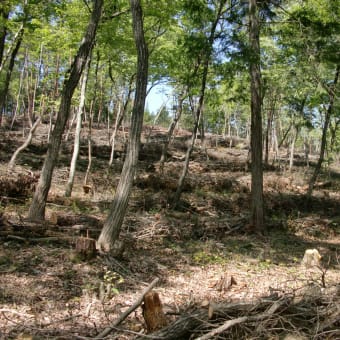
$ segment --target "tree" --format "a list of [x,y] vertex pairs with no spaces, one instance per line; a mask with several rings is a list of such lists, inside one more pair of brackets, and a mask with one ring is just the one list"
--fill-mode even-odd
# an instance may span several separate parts
[[[321,170],[325,155],[327,144],[327,136],[334,109],[337,105],[337,100],[336,93],[338,81],[340,64],[339,47],[340,27],[338,19],[340,13],[339,8],[335,2],[324,0],[319,1],[313,0],[307,0],[302,7],[300,4],[291,4],[290,13],[290,18],[294,18],[284,28],[281,32],[280,38],[283,41],[282,46],[292,55],[292,59],[302,69],[304,74],[308,74],[308,81],[314,86],[313,93],[308,94],[308,104],[311,115],[310,124],[315,127],[322,126],[319,158],[313,173],[309,182],[309,188],[307,193],[307,197],[311,196],[315,182]],[[312,114],[316,112],[320,113],[319,119],[315,119]]]
[[98,248],[102,251],[109,252],[119,236],[121,228],[126,211],[131,191],[133,182],[137,167],[138,157],[140,146],[140,139],[143,121],[146,94],[148,77],[148,48],[144,37],[143,14],[140,0],[130,0],[133,27],[133,31],[137,53],[137,69],[135,99],[132,112],[130,133],[127,152],[121,175],[111,207],[109,214],[105,222],[97,243]]
[[188,53],[194,53],[193,55],[196,61],[192,73],[192,78],[188,85],[189,91],[193,91],[193,84],[191,83],[196,77],[200,77],[198,93],[198,105],[193,107],[194,117],[194,124],[192,132],[191,140],[186,153],[184,164],[178,183],[177,189],[174,195],[173,202],[173,206],[175,207],[179,204],[181,194],[183,189],[184,181],[188,172],[190,159],[194,146],[202,115],[208,76],[209,67],[213,54],[213,46],[215,42],[219,23],[229,8],[225,9],[227,1],[222,0],[216,2],[213,6],[206,8],[199,7],[203,4],[190,4],[192,13],[191,14],[194,23],[198,16],[199,17],[210,20],[207,32],[205,32],[206,28],[200,23],[203,27],[203,32],[192,29],[192,33],[186,38],[191,40],[194,48]]
[[320,172],[324,158],[326,148],[327,138],[327,130],[328,130],[331,117],[334,107],[335,98],[336,92],[336,88],[338,83],[340,70],[340,65],[337,65],[334,78],[333,83],[329,89],[328,88],[329,94],[329,102],[328,107],[325,114],[325,119],[322,131],[322,137],[321,142],[320,153],[318,161],[316,165],[312,176],[310,180],[307,195],[309,199],[311,196],[313,191],[314,185]]
[[7,27],[7,21],[9,17],[10,7],[9,1],[3,1],[0,5],[0,66],[2,63],[4,53],[6,37],[8,28]]
[[65,193],[65,197],[70,197],[72,192],[77,161],[79,153],[80,143],[80,137],[82,122],[83,113],[85,102],[86,88],[89,70],[90,68],[90,60],[91,56],[89,55],[85,69],[82,78],[81,83],[81,87],[80,100],[76,120],[76,125],[74,141],[74,147],[71,162],[70,164],[69,177],[68,181],[66,185]]
[[82,42],[80,46],[65,80],[61,96],[61,100],[55,126],[52,133],[39,181],[29,209],[29,219],[34,220],[39,220],[44,219],[46,202],[51,183],[53,171],[57,160],[63,132],[70,112],[71,100],[75,89],[78,83],[87,59],[93,47],[97,29],[101,15],[103,0],[95,0],[89,23]]
[[250,84],[251,92],[251,179],[252,177],[251,186],[251,225],[258,231],[263,232],[265,228],[264,223],[263,192],[263,180],[262,157],[262,113],[261,108],[262,104],[261,87],[260,58],[260,44],[259,40],[260,34],[260,27],[258,7],[256,0],[249,0],[249,40],[251,53],[249,66],[251,86]]

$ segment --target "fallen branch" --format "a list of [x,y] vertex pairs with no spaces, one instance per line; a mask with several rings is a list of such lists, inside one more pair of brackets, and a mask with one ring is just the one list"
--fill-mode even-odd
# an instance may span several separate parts
[[[188,314],[183,315],[174,322],[159,331],[152,334],[160,339],[175,340],[185,338],[189,338],[194,332],[198,332],[201,327],[205,325],[210,325],[214,323],[214,320],[219,320],[227,315],[232,319],[227,321],[222,325],[196,339],[197,340],[206,340],[211,338],[215,335],[221,333],[235,325],[248,322],[256,323],[258,321],[272,317],[280,307],[287,304],[291,301],[291,297],[286,297],[275,301],[266,299],[262,299],[255,304],[251,303],[240,303],[218,304],[213,304],[210,310],[206,308],[200,308]],[[141,336],[136,339],[140,339],[143,337]]]
[[109,334],[112,331],[123,321],[136,309],[140,306],[143,301],[145,294],[149,292],[158,282],[160,278],[155,278],[148,287],[146,287],[142,293],[132,306],[129,308],[116,319],[110,326],[105,329],[94,338],[95,339],[99,339],[103,338]]
[[39,117],[35,122],[31,128],[29,132],[29,134],[25,142],[16,150],[12,156],[12,157],[8,164],[8,172],[13,171],[18,154],[25,149],[26,149],[31,142],[34,134],[41,120],[41,117]]
[[[163,338],[169,340],[176,340],[189,337],[195,329],[199,327],[204,323],[209,321],[209,313],[207,308],[201,308],[197,310],[183,315],[177,320],[161,330],[152,334],[159,338],[159,339]],[[213,312],[214,317],[217,316],[222,316],[236,311],[244,313],[248,311],[255,306],[250,303],[231,303],[227,304],[218,304],[214,305]],[[268,301],[263,304],[268,306]],[[141,336],[136,339],[140,339],[144,336]]]
[[35,316],[36,315],[19,312],[11,309],[2,308],[1,310],[0,308],[0,313],[9,313],[13,314],[27,318],[34,318]]
[[249,320],[254,321],[259,321],[264,319],[274,314],[280,307],[286,303],[286,300],[282,300],[280,301],[275,301],[271,307],[266,311],[258,315],[252,316],[246,316],[233,319],[227,321],[223,324],[217,328],[209,332],[204,335],[197,338],[195,339],[198,340],[207,340],[225,331],[233,326],[238,324],[243,323]]
[[229,320],[219,327],[200,337],[196,338],[196,340],[207,340],[225,331],[229,328],[235,325],[245,322],[250,318],[248,317],[240,317],[235,319]]
[[15,235],[7,234],[0,233],[0,236],[4,235],[7,239],[11,239],[19,242],[30,243],[41,243],[60,242],[69,242],[74,240],[74,238],[70,236],[55,236],[45,237],[27,238]]

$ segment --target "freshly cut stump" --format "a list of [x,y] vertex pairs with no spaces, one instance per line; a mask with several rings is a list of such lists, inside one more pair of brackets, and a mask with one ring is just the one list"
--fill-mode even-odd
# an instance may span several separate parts
[[150,333],[160,329],[166,326],[167,322],[163,309],[161,301],[157,292],[150,291],[144,296],[142,308],[143,308],[143,315],[147,328],[147,332]]

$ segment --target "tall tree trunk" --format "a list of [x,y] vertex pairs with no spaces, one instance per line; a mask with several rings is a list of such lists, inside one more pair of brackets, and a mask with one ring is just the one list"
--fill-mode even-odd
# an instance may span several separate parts
[[78,159],[80,144],[80,138],[82,122],[82,117],[85,104],[86,87],[90,66],[90,54],[82,77],[81,86],[81,91],[79,105],[77,113],[77,119],[75,132],[74,143],[74,147],[71,161],[70,165],[69,178],[66,186],[65,193],[65,197],[70,197],[72,192],[77,161]]
[[7,21],[9,16],[9,12],[10,10],[9,5],[3,4],[1,5],[0,6],[0,65],[2,65],[3,58],[7,33]]
[[7,69],[5,81],[2,89],[0,89],[0,127],[2,123],[2,116],[9,87],[16,56],[20,48],[22,42],[24,31],[23,25],[17,37],[16,43],[14,48],[12,51],[10,58],[8,69]]
[[272,132],[272,127],[275,109],[275,99],[273,99],[273,101],[272,105],[269,109],[267,116],[267,126],[265,140],[265,164],[268,165],[269,163],[269,157],[270,143]]
[[187,95],[187,91],[184,91],[184,93],[180,95],[178,102],[178,106],[173,120],[168,129],[166,139],[163,145],[162,149],[162,153],[160,161],[160,173],[162,174],[164,170],[164,164],[166,160],[168,148],[174,131],[177,124],[182,114],[183,108],[183,103]]
[[332,113],[334,106],[336,87],[338,82],[340,69],[340,65],[338,65],[336,69],[334,80],[332,85],[329,91],[329,104],[328,108],[326,112],[324,125],[323,127],[321,143],[319,158],[314,170],[314,172],[310,180],[307,195],[308,199],[311,197],[314,187],[316,181],[321,169],[324,158],[326,148],[327,140],[327,133]]
[[25,72],[26,64],[26,59],[27,55],[25,53],[25,59],[22,68],[21,73],[20,71],[19,86],[18,91],[16,99],[16,103],[12,119],[10,129],[12,130],[14,124],[16,119],[17,113],[20,112],[20,103],[22,86]]
[[[190,144],[187,150],[184,164],[181,175],[178,182],[177,189],[173,198],[173,207],[175,208],[178,206],[183,188],[184,182],[189,169],[189,165],[190,159],[195,143],[200,121],[203,108],[205,92],[210,60],[214,41],[215,41],[215,34],[218,23],[224,6],[227,1],[221,1],[219,4],[218,13],[217,11],[215,20],[212,24],[208,40],[208,50],[204,51],[203,60],[203,66],[201,82],[200,88],[200,92],[198,105],[195,111],[195,121]],[[197,72],[198,68],[194,71]],[[196,64],[199,66],[199,63]]]
[[251,224],[258,232],[263,232],[265,228],[264,223],[263,192],[263,179],[262,156],[262,123],[261,108],[262,104],[261,95],[261,84],[260,61],[260,44],[259,40],[260,30],[259,14],[256,0],[249,0],[249,36],[250,46],[252,53],[250,60],[251,97],[251,179]]
[[88,164],[84,179],[84,186],[88,186],[89,180],[90,175],[92,166],[92,127],[94,116],[94,100],[92,100],[92,101],[89,113],[88,133],[87,139],[88,145]]
[[119,236],[124,217],[126,212],[136,170],[137,166],[140,146],[140,140],[143,122],[148,76],[148,48],[145,41],[143,25],[143,15],[140,0],[130,0],[132,16],[134,37],[137,50],[137,70],[136,89],[131,121],[131,125],[127,153],[119,182],[117,187],[115,196],[112,203],[109,214],[105,222],[97,243],[98,248],[103,251],[109,251]]
[[114,130],[110,140],[111,144],[111,149],[109,163],[108,165],[110,169],[113,163],[115,147],[116,137],[118,131],[120,127],[121,126],[127,111],[128,105],[131,99],[131,97],[133,90],[132,88],[133,80],[135,76],[133,76],[130,78],[128,91],[123,107],[121,107],[123,100],[123,96],[122,94],[122,99],[120,100],[119,107],[116,118],[115,123]]
[[58,53],[56,57],[57,58],[56,62],[55,71],[55,78],[54,83],[53,98],[55,99],[59,97],[59,80],[60,62],[60,56]]
[[181,175],[178,181],[177,188],[173,198],[173,203],[172,205],[174,209],[179,205],[185,179],[187,175],[189,168],[190,159],[195,143],[199,126],[203,104],[207,73],[209,61],[207,59],[205,70],[203,74],[201,89],[201,93],[198,106],[195,113],[195,118],[194,127],[192,133],[191,140],[190,144],[187,149],[184,163]]
[[340,125],[340,118],[336,118],[334,122],[334,126],[333,126],[330,124],[331,139],[330,144],[330,151],[332,152],[334,151],[336,146],[337,146],[336,138],[338,129]]
[[291,144],[290,149],[289,166],[289,171],[291,172],[293,167],[294,161],[295,143],[297,139],[299,131],[299,130],[298,126],[294,126],[293,131],[294,129],[292,136]]
[[34,220],[39,220],[44,219],[46,202],[51,183],[53,171],[57,160],[63,132],[69,116],[72,96],[80,78],[87,59],[92,50],[94,43],[97,28],[101,15],[103,0],[95,0],[89,24],[86,31],[82,42],[78,50],[78,52],[72,64],[68,75],[64,83],[61,97],[61,101],[57,117],[55,126],[51,135],[46,157],[43,166],[40,178],[35,192],[32,201],[29,211],[29,219]]

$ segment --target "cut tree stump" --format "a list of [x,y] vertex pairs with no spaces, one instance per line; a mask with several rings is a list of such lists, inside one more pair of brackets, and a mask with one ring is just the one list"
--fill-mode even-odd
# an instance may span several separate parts
[[92,259],[96,254],[96,240],[92,238],[86,237],[80,237],[76,239],[76,252],[79,256],[81,259],[86,260]]
[[164,313],[161,301],[157,292],[152,291],[145,294],[142,307],[143,309],[143,316],[146,323],[148,333],[151,333],[164,327],[168,324]]

